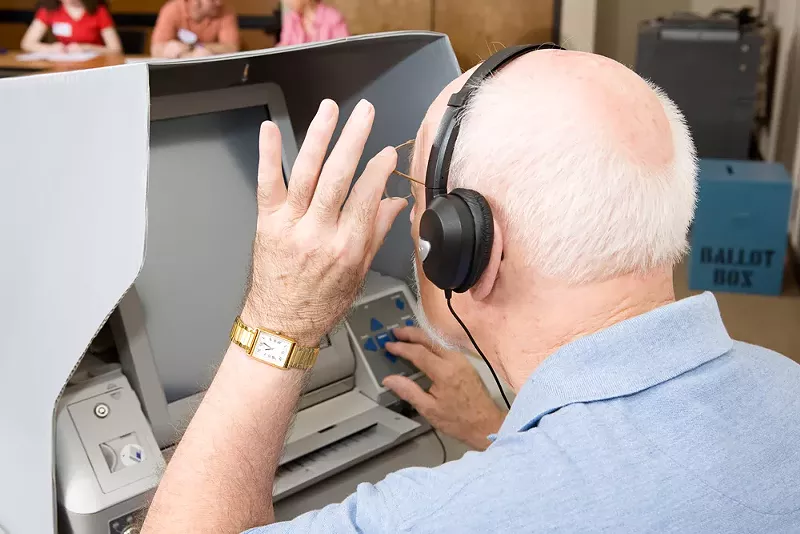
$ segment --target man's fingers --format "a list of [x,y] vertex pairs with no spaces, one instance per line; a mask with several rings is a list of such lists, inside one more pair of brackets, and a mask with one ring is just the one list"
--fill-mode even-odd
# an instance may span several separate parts
[[434,380],[441,375],[440,368],[443,362],[441,358],[429,350],[424,346],[417,344],[402,342],[390,342],[385,345],[386,350],[393,355],[401,357],[409,361],[429,377]]
[[257,194],[259,214],[269,213],[276,210],[284,203],[286,196],[286,189],[283,179],[281,149],[281,137],[279,129],[274,123],[267,121],[261,124],[259,143],[258,184]]
[[[390,198],[381,200],[379,207],[376,219],[375,219],[370,252],[370,263],[382,245],[394,221],[402,210],[408,205],[407,200],[400,198]],[[363,231],[367,232],[368,228]]]
[[327,99],[322,101],[315,117],[309,126],[303,143],[291,173],[291,177],[288,185],[287,204],[293,216],[298,218],[305,214],[312,200],[324,159],[338,119],[338,106],[331,100]]
[[[396,151],[391,147],[387,147],[370,160],[361,176],[355,185],[342,212],[340,223],[340,230],[346,233],[346,237],[352,246],[363,250],[367,242],[377,242],[376,251],[385,236],[395,217],[408,203],[403,199],[385,199],[382,203],[381,199],[388,176],[396,166],[397,156]],[[375,220],[380,214],[381,220]]]
[[400,341],[422,345],[432,351],[436,348],[426,334],[420,327],[401,327],[393,329],[394,336]]
[[417,411],[423,414],[432,406],[435,400],[431,395],[426,392],[415,382],[406,377],[398,375],[391,375],[384,378],[382,385],[391,390],[400,398],[408,402],[417,409]]
[[350,188],[356,168],[363,152],[365,144],[371,130],[374,116],[374,108],[367,100],[361,100],[356,106],[346,124],[335,146],[323,167],[309,211],[314,213],[320,220],[329,222],[338,220],[342,204]]

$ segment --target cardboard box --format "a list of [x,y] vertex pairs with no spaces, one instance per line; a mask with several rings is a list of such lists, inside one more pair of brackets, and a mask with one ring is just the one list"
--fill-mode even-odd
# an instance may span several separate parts
[[792,191],[792,182],[784,167],[777,163],[708,159],[702,159],[700,164],[698,204],[691,237],[691,251],[689,281],[690,289],[771,295],[778,295],[781,291],[787,243],[789,208]]

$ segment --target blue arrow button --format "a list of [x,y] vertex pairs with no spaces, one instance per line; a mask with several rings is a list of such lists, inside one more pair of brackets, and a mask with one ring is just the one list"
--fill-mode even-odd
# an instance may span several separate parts
[[374,352],[378,350],[378,347],[373,338],[369,338],[363,345],[366,350]]
[[411,319],[407,319],[405,322],[406,326],[414,326],[414,321]]
[[385,327],[384,326],[378,319],[374,318],[372,318],[370,323],[370,327],[372,331],[376,331],[381,330]]
[[391,363],[395,363],[397,360],[397,356],[394,355],[388,352],[385,352],[385,356]]
[[403,310],[405,309],[406,305],[406,303],[401,299],[399,298],[395,300],[395,304],[398,309]]
[[381,333],[376,336],[377,341],[379,346],[381,349],[385,349],[385,347],[386,343],[392,341],[391,336],[387,333]]

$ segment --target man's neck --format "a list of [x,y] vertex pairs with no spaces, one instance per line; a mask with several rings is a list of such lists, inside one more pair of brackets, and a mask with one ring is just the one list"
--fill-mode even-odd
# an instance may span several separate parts
[[188,1],[185,4],[185,8],[188,12],[189,17],[193,22],[197,23],[201,22],[206,19],[212,17],[212,14],[204,11],[200,9],[195,9],[191,8]]
[[515,391],[519,390],[534,370],[549,356],[565,345],[577,339],[594,333],[630,318],[646,313],[675,300],[671,271],[646,277],[627,276],[596,284],[573,287],[556,284],[551,282],[535,284],[528,299],[514,299],[519,305],[509,311],[501,320],[493,321],[493,335],[484,334],[484,338],[495,340],[490,350],[495,354],[501,371]]

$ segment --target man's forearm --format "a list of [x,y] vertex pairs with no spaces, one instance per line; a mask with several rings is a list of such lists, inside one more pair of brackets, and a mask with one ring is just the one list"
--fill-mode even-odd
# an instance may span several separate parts
[[240,47],[234,45],[222,43],[205,43],[202,45],[214,54],[224,54],[238,52]]
[[252,527],[273,522],[272,493],[274,478],[286,436],[302,388],[305,372],[296,370],[280,370],[251,359],[238,346],[231,344],[216,376],[174,455],[157,492],[144,525],[143,534],[174,532],[176,528],[186,532],[237,533]]
[[164,51],[168,43],[166,42],[160,42],[156,43],[151,43],[151,48],[150,52],[152,57],[164,57]]
[[[293,339],[301,347],[318,347],[321,338],[341,321],[354,301],[372,260],[400,211],[408,205],[404,199],[381,199],[388,177],[397,164],[397,152],[389,146],[371,160],[348,196],[353,177],[372,125],[375,110],[366,100],[357,104],[322,171],[323,159],[337,124],[338,108],[333,101],[325,100],[309,126],[287,190],[282,167],[280,132],[273,122],[262,123],[259,143],[258,210],[251,282],[241,315],[245,324],[270,328]],[[250,358],[237,345],[231,345],[215,378],[168,467],[142,530],[146,534],[180,531],[193,532],[233,533],[273,521],[272,488],[286,434],[303,386],[305,371],[278,369]]]

